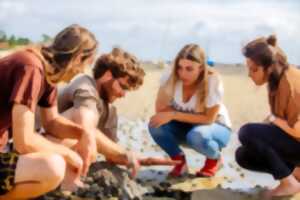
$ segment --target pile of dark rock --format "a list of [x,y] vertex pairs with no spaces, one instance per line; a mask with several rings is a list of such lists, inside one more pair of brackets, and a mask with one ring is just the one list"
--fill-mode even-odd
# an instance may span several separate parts
[[88,176],[83,179],[83,181],[86,185],[86,187],[78,189],[76,192],[70,193],[59,191],[59,189],[53,192],[47,194],[42,197],[38,198],[38,200],[52,200],[56,199],[63,200],[73,200],[77,199],[80,200],[93,199],[98,200],[108,199],[133,200],[143,200],[143,195],[147,193],[147,190],[133,179],[130,178],[127,170],[121,168],[115,165],[102,161],[101,162],[97,162],[92,165]]
[[35,200],[158,200],[162,199],[175,200],[179,199],[182,200],[189,200],[191,195],[190,193],[186,193],[181,191],[177,191],[171,190],[171,184],[167,181],[158,183],[156,182],[139,179],[131,179],[129,175],[127,170],[115,165],[109,163],[104,161],[100,161],[93,164],[90,169],[89,175],[82,180],[86,185],[86,187],[78,189],[77,191],[72,193],[68,192],[63,192],[58,189],[45,195]]

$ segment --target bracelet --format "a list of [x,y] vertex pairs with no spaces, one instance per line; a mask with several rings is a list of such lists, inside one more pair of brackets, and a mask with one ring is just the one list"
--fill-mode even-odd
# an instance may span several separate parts
[[175,117],[177,112],[175,109],[173,112],[173,116]]
[[273,114],[271,114],[268,119],[270,123],[271,122],[273,122],[277,119],[276,118]]

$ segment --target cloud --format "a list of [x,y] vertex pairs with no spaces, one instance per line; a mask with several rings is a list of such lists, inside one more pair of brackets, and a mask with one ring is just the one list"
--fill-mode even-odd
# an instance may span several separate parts
[[254,0],[246,0],[242,1],[232,0],[225,1],[215,0],[206,1],[200,0],[150,0],[93,0],[87,1],[73,0],[52,0],[51,2],[43,0],[18,0],[0,0],[0,28],[7,32],[28,37],[38,41],[43,33],[54,35],[65,26],[74,23],[79,23],[93,31],[100,40],[102,51],[109,51],[113,45],[119,45],[131,51],[143,59],[172,59],[184,44],[192,42],[198,43],[205,48],[210,57],[221,62],[243,62],[240,52],[241,45],[255,37],[274,33],[278,35],[280,44],[285,50],[291,61],[295,63],[300,63],[300,58],[297,54],[300,47],[298,40],[300,34],[299,25],[300,15],[298,11],[300,7],[300,2],[296,0],[279,1],[273,0],[266,1]]

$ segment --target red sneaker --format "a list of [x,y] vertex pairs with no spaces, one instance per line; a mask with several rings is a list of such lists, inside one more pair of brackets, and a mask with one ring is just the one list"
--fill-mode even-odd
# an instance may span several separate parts
[[169,172],[169,176],[176,177],[182,176],[184,174],[188,172],[188,170],[185,157],[185,156],[180,154],[172,157],[170,158],[173,160],[177,160],[182,162],[178,164],[174,166],[174,167],[170,173]]
[[216,173],[220,167],[221,165],[221,159],[216,159],[218,160],[212,159],[207,158],[205,162],[205,164],[202,169],[197,172],[196,171],[196,176],[199,177],[213,177]]

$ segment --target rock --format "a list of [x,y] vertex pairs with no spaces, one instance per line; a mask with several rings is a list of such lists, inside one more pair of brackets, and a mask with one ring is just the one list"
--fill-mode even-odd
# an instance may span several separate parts
[[103,161],[101,161],[93,164],[90,169],[88,176],[85,178],[83,178],[83,182],[89,186],[87,187],[78,189],[77,191],[71,194],[66,194],[58,190],[47,194],[37,199],[38,200],[75,200],[104,199],[113,199],[113,198],[121,200],[142,200],[144,195],[147,191],[147,189],[139,184],[138,182],[130,178],[127,171],[117,166],[108,163]]

